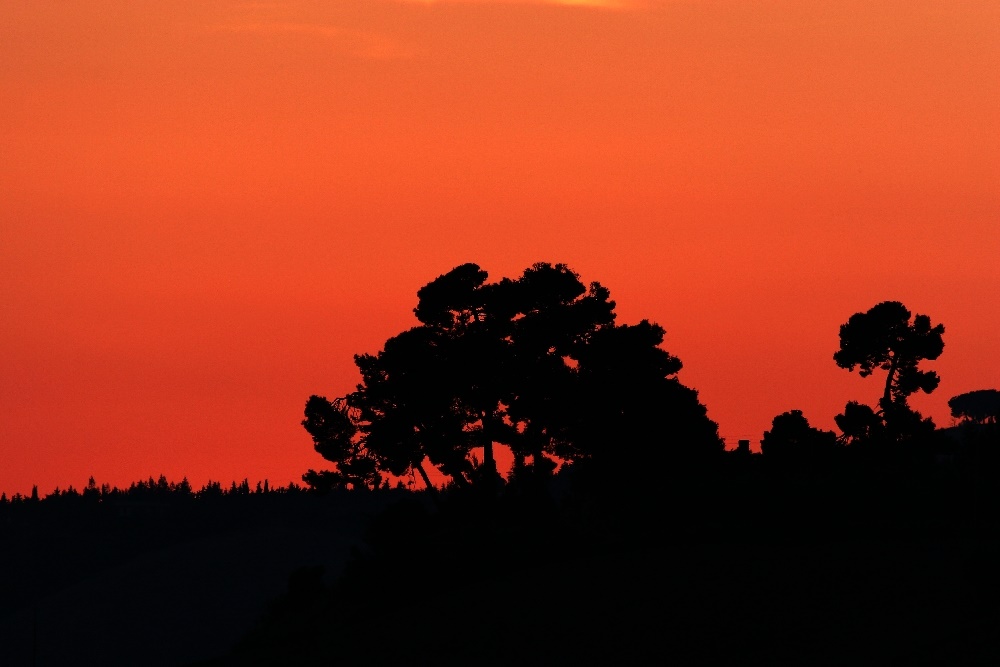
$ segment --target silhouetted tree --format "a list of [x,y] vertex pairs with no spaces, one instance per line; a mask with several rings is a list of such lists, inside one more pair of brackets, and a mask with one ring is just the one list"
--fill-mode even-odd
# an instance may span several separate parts
[[978,480],[988,488],[995,488],[995,482],[1000,466],[1000,409],[1000,391],[992,389],[983,389],[956,395],[948,401],[952,416],[961,420],[957,432],[953,433],[960,445],[960,455],[963,460],[972,470],[974,479]]
[[814,461],[831,455],[837,447],[837,437],[834,432],[822,430],[811,426],[800,410],[792,410],[773,417],[771,429],[764,432],[760,450],[769,459],[791,461]]
[[201,490],[197,494],[198,499],[221,498],[224,494],[221,483],[216,481],[208,480]]
[[[663,328],[645,321],[635,326],[615,326],[614,304],[607,289],[595,282],[586,287],[567,266],[541,263],[528,268],[519,279],[487,283],[487,273],[474,264],[461,265],[419,289],[415,313],[421,324],[387,340],[381,352],[354,357],[363,379],[354,393],[333,401],[313,395],[307,403],[305,424],[319,453],[338,466],[330,473],[307,472],[308,483],[336,482],[358,465],[365,468],[357,483],[372,486],[378,470],[400,476],[416,470],[430,487],[423,461],[428,461],[460,486],[495,486],[499,481],[493,449],[495,444],[507,445],[514,454],[516,475],[519,479],[552,473],[558,460],[571,461],[629,450],[620,443],[641,444],[646,451],[722,450],[715,425],[697,400],[697,393],[676,381],[681,362],[661,349]],[[635,455],[615,454],[635,467]]]
[[377,488],[382,480],[378,470],[378,461],[365,445],[359,424],[359,411],[349,407],[345,399],[328,400],[321,396],[311,396],[306,404],[303,425],[313,438],[314,447],[325,459],[337,463],[337,470],[318,472],[310,469],[302,478],[313,489],[327,490],[333,488]]
[[[541,386],[551,388],[560,372],[564,377],[571,371],[565,361],[571,343],[614,318],[607,291],[595,283],[588,291],[567,267],[542,264],[529,268],[519,280],[488,284],[486,272],[473,264],[465,264],[437,278],[418,291],[419,302],[414,311],[421,325],[389,339],[377,355],[357,355],[355,360],[362,374],[362,384],[339,404],[326,402],[330,407],[338,407],[351,424],[338,424],[337,447],[327,447],[326,458],[338,463],[338,471],[360,459],[377,461],[379,468],[398,476],[415,469],[429,486],[429,478],[422,464],[427,459],[460,486],[469,486],[477,479],[497,480],[494,443],[509,445],[520,462],[532,455],[536,466],[543,463],[544,454],[555,446],[540,419],[533,426],[529,420],[548,399]],[[482,462],[477,466],[472,451],[482,449]]]
[[1000,418],[1000,391],[993,389],[985,389],[972,391],[957,395],[948,400],[948,405],[954,418],[981,425],[991,423],[996,424]]
[[90,503],[97,503],[100,498],[100,490],[97,485],[94,477],[90,475],[87,485],[82,493],[83,498]]
[[844,413],[835,416],[835,421],[842,434],[842,439],[846,444],[850,444],[885,440],[885,425],[881,417],[869,406],[852,401],[846,404]]
[[[864,313],[855,313],[840,329],[840,349],[833,355],[837,365],[850,371],[858,367],[861,377],[868,377],[877,368],[887,372],[883,394],[879,401],[879,409],[870,411],[885,426],[880,435],[891,442],[933,432],[933,422],[910,408],[906,399],[918,390],[929,393],[936,389],[940,380],[936,372],[920,370],[917,365],[922,361],[938,359],[944,348],[942,324],[932,326],[930,317],[919,314],[912,318],[909,310],[899,301],[880,302]],[[858,441],[864,433],[870,438],[878,429],[860,404],[849,405],[836,419],[847,440]]]
[[595,333],[579,354],[575,392],[569,393],[575,399],[566,422],[574,425],[565,457],[572,460],[591,459],[610,472],[630,478],[636,484],[648,481],[644,476],[636,476],[637,466],[662,472],[673,464],[687,464],[708,459],[723,452],[724,444],[718,435],[717,425],[707,417],[707,409],[699,402],[697,392],[681,383],[676,376],[682,367],[681,360],[660,348],[665,332],[659,325],[644,320],[637,324],[608,327]]

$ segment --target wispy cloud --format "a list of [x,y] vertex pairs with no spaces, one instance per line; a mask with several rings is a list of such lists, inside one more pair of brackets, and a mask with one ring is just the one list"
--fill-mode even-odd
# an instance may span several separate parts
[[209,29],[217,32],[263,34],[295,34],[329,40],[344,51],[360,58],[383,60],[407,59],[413,57],[414,51],[389,35],[380,33],[347,29],[330,25],[294,22],[262,21],[258,22],[230,23],[213,26]]
[[304,23],[282,22],[254,22],[250,23],[234,23],[215,26],[214,29],[221,32],[274,34],[279,33],[292,33],[307,34],[327,38],[334,38],[343,37],[348,31],[337,27]]
[[437,4],[534,4],[585,7],[599,9],[629,9],[641,7],[644,3],[640,0],[396,0],[399,2],[430,5]]
[[626,0],[539,0],[547,4],[587,7],[610,9],[624,9],[637,7],[639,3]]

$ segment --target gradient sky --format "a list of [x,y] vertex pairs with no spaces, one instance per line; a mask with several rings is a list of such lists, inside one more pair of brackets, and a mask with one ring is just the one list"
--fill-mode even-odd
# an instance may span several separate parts
[[896,300],[946,326],[939,391],[913,402],[940,424],[950,423],[946,399],[964,391],[1000,386],[996,339],[1000,324],[1000,5],[995,0],[534,2],[345,0],[229,1],[32,0],[0,2],[0,489],[9,493],[85,484],[89,476],[120,486],[144,477],[288,482],[323,464],[299,422],[309,394],[343,395],[359,380],[351,355],[377,351],[386,338],[412,325],[417,288],[460,263],[477,262],[497,280],[539,261],[560,262],[610,288],[622,323],[650,318],[667,328],[665,347],[684,361],[681,380],[696,389],[732,448],[739,437],[757,442],[776,414],[795,408],[826,429],[847,400],[876,401],[880,382],[835,367],[839,324],[882,300]]

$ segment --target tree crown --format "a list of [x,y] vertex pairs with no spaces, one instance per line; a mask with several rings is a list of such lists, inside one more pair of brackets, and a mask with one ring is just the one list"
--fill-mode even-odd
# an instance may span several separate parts
[[414,312],[420,324],[387,340],[380,352],[354,357],[362,378],[355,391],[334,401],[313,395],[307,403],[304,424],[320,454],[337,465],[337,475],[325,479],[355,485],[377,483],[379,470],[397,476],[416,469],[428,480],[422,467],[425,460],[462,486],[495,473],[494,444],[509,446],[520,471],[554,469],[553,459],[572,461],[614,451],[607,441],[631,438],[662,438],[671,428],[684,430],[691,446],[721,450],[721,440],[694,392],[676,381],[681,362],[661,348],[664,328],[645,320],[635,325],[615,325],[614,304],[607,289],[595,282],[586,285],[564,264],[536,263],[517,278],[490,283],[481,267],[468,262],[422,286]]

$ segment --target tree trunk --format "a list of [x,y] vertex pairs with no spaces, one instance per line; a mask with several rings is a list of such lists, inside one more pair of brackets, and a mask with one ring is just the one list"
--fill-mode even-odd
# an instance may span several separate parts
[[485,412],[481,412],[481,417],[483,428],[483,445],[484,449],[482,467],[482,478],[494,478],[498,475],[496,462],[494,452],[494,444],[493,437],[496,432],[495,426],[493,422],[493,415]]
[[492,476],[493,475],[497,474],[497,467],[494,454],[493,444],[492,440],[488,438],[484,445],[484,456],[483,467],[486,473]]
[[892,385],[894,377],[897,371],[898,356],[893,352],[892,362],[888,372],[883,397],[880,403],[883,413],[892,405]]
[[416,467],[425,484],[433,502],[437,505],[439,496],[437,488],[433,486],[422,464],[422,463],[416,465]]

